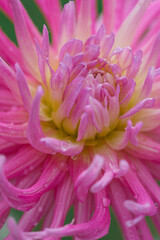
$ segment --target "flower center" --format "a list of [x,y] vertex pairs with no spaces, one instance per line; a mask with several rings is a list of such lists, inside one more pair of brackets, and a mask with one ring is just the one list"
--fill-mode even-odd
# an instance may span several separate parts
[[153,100],[148,100],[147,104],[138,105],[137,110],[131,110],[133,106],[138,103],[137,96],[132,96],[135,90],[135,82],[133,79],[137,74],[141,61],[141,57],[135,56],[130,48],[117,48],[112,50],[114,40],[112,35],[104,35],[101,39],[97,36],[101,33],[97,33],[95,36],[91,36],[84,44],[81,40],[72,39],[63,46],[59,54],[59,65],[56,71],[52,70],[48,82],[48,87],[44,86],[44,96],[42,97],[40,110],[41,124],[43,130],[46,136],[62,140],[76,142],[82,142],[87,145],[100,143],[100,139],[112,139],[112,132],[116,132],[117,136],[121,135],[121,131],[125,132],[127,127],[132,128],[132,123],[128,123],[128,119],[137,111],[145,105],[149,108],[152,104]]

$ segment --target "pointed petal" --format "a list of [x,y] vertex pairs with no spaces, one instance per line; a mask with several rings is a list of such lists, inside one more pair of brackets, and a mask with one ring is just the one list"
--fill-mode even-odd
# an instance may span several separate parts
[[[139,233],[136,227],[134,226],[128,227],[126,224],[126,220],[132,218],[132,214],[124,207],[124,202],[126,199],[126,195],[124,187],[121,183],[120,181],[114,180],[109,185],[109,197],[111,201],[111,203],[114,209],[116,216],[119,221],[121,228],[126,239],[130,239],[139,240]],[[118,198],[118,202],[117,200]]]
[[75,5],[74,1],[71,1],[66,4],[65,5],[62,12],[60,26],[59,44],[59,50],[61,46],[69,40],[74,37],[75,27]]
[[83,203],[87,195],[88,191],[90,187],[97,178],[100,173],[103,166],[104,160],[102,156],[98,155],[96,155],[93,160],[89,167],[80,174],[76,180],[75,185],[75,189],[77,198]]
[[[73,182],[71,181],[70,176],[67,175],[63,180],[58,186],[57,190],[54,204],[55,210],[53,215],[52,222],[50,228],[55,228],[60,227],[64,225],[64,223],[67,213],[71,206],[73,202],[74,198]],[[49,239],[47,240],[51,240],[54,238]],[[60,203],[61,201],[61,205]]]
[[16,98],[20,103],[20,96],[18,87],[16,81],[14,73],[10,67],[3,61],[4,60],[0,58],[0,77],[4,82],[7,87],[8,87]]
[[126,113],[119,117],[121,119],[129,117],[140,111],[141,109],[146,108],[151,108],[153,106],[154,102],[154,98],[147,98],[143,100],[137,104]]
[[[95,26],[96,8],[96,1],[94,0],[87,0],[89,1],[82,0],[78,0],[76,1],[77,7],[77,13],[78,17],[76,29],[76,38],[80,39],[84,41],[92,34],[95,34]],[[85,29],[84,27],[85,25]]]
[[56,160],[49,156],[45,160],[46,162],[45,167],[42,172],[40,177],[32,187],[26,188],[26,186],[23,187],[26,189],[21,189],[17,187],[16,187],[9,182],[4,174],[4,169],[3,171],[4,165],[4,160],[3,156],[1,156],[0,167],[0,187],[2,195],[7,202],[13,207],[19,210],[25,211],[30,209],[38,202],[40,198],[43,194],[57,185],[65,175],[67,168],[63,161],[59,164],[57,164]]
[[59,153],[63,154],[67,156],[73,156],[78,154],[83,150],[84,144],[82,143],[76,143],[69,141],[59,140],[54,138],[46,137],[41,139],[40,141],[42,145],[47,146],[45,147],[51,151],[49,152]]
[[22,62],[21,55],[19,50],[17,46],[5,35],[1,29],[0,30],[0,55],[4,60],[7,64],[14,66],[15,62],[18,62],[22,64],[23,66]]
[[60,19],[61,13],[60,2],[57,0],[39,0],[35,0],[41,9],[43,13],[45,16],[46,20],[47,20],[52,33],[53,33],[52,37],[53,45],[55,48],[55,49],[57,48],[58,40],[58,36],[60,25]]
[[52,151],[45,146],[40,141],[41,138],[45,137],[44,133],[42,131],[40,123],[39,115],[40,101],[43,94],[43,90],[41,86],[39,86],[37,90],[37,92],[34,100],[33,101],[32,107],[30,113],[28,125],[27,130],[27,135],[29,143],[36,149],[40,151],[45,153],[49,153],[53,154],[53,151]]
[[82,223],[73,225],[74,224],[69,224],[63,227],[50,229],[49,228],[44,230],[44,231],[39,232],[25,233],[25,236],[28,237],[42,239],[48,237],[55,237],[59,238],[65,236],[74,236],[79,238],[83,240],[89,240],[98,239],[107,234],[109,229],[110,221],[110,217],[108,205],[109,205],[109,201],[106,197],[106,193],[104,191],[97,194],[95,194],[95,211],[93,215],[93,216],[89,222]]
[[27,125],[26,123],[22,124],[5,123],[0,122],[0,135],[5,138],[4,139],[12,141],[10,142],[20,143],[24,143],[22,144],[28,143],[28,141],[26,135],[26,129]]
[[153,140],[144,134],[140,133],[138,135],[138,144],[139,145],[135,146],[129,143],[127,147],[126,146],[126,151],[139,158],[141,158],[147,160],[159,160],[160,158],[160,144],[157,142]]
[[[130,46],[132,42],[132,40],[137,28],[137,24],[138,25],[146,10],[151,0],[141,0],[137,2],[137,3],[133,9],[125,20],[122,24],[118,31],[118,32],[116,36],[115,46],[123,47]],[[127,39],[126,37],[127,35]]]
[[38,69],[36,65],[37,61],[37,58],[34,45],[33,46],[33,41],[28,30],[23,14],[21,8],[19,0],[10,0],[10,4],[11,4],[13,10],[14,20],[16,35],[18,39],[18,43],[21,50],[22,55],[24,60],[27,67],[27,70],[31,73],[36,77],[40,75],[39,74]]
[[19,90],[21,95],[22,101],[23,99],[24,108],[29,112],[31,108],[32,100],[31,94],[29,89],[27,83],[25,76],[23,72],[18,64],[15,65],[16,71],[16,77],[18,84]]
[[106,139],[106,143],[112,148],[116,150],[119,150],[124,149],[127,145],[131,137],[131,133],[132,123],[130,120],[127,122],[127,126],[124,133],[124,131],[116,131],[116,130],[109,134]]

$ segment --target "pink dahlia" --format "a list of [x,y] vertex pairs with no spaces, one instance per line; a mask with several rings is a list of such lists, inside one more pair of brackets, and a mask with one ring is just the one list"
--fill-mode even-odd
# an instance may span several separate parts
[[[125,239],[140,239],[149,240],[154,239],[145,221],[145,215],[149,216],[160,233],[160,188],[155,180],[160,180],[160,68],[160,36],[158,32],[160,28],[160,0],[103,0],[103,14],[97,17],[96,0],[81,0],[71,1],[65,5],[61,11],[58,0],[35,0],[38,5],[44,13],[52,34],[52,42],[49,43],[48,29],[44,25],[42,37],[39,33],[19,0],[0,0],[0,5],[2,9],[14,23],[18,44],[17,48],[0,30],[0,49],[1,57],[0,64],[0,150],[1,154],[0,161],[0,224],[2,228],[11,207],[25,212],[17,225],[12,218],[8,218],[8,227],[11,233],[6,239],[24,240],[41,239],[49,240],[58,239],[64,236],[73,236],[77,240],[94,240],[100,238],[108,233],[110,224],[109,206],[111,205],[119,221]],[[74,219],[71,223],[64,226],[64,221],[68,211],[74,205]],[[31,232],[35,224],[42,220],[41,231]]]

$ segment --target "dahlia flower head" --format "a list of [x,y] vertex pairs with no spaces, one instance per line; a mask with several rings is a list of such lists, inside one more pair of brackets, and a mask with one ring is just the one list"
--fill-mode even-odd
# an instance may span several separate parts
[[[151,240],[153,237],[144,218],[149,215],[160,234],[160,188],[157,182],[160,178],[160,48],[160,0],[103,0],[103,11],[98,17],[95,0],[79,0],[67,2],[62,11],[58,0],[35,0],[45,17],[51,33],[52,41],[50,42],[47,28],[44,24],[42,36],[38,31],[23,6],[19,0],[0,0],[0,7],[14,23],[18,47],[0,30],[0,154],[0,227],[4,225],[11,207],[25,212],[17,225],[13,218],[6,220],[10,233],[5,239],[25,240],[42,239],[48,240],[59,239],[65,236],[72,236],[77,240],[92,240],[99,239],[108,233],[110,225],[110,217],[109,206],[111,206],[120,224],[125,239],[139,240],[140,239]],[[74,218],[71,223],[63,225],[68,211],[74,205]],[[33,227],[42,220],[41,230],[32,232]]]

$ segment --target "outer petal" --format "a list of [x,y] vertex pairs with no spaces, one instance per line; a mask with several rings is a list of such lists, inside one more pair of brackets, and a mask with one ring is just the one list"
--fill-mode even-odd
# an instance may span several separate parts
[[[137,26],[146,10],[151,0],[141,0],[137,2],[137,3],[133,9],[123,23],[118,31],[117,35],[116,36],[115,46],[123,47],[130,46],[132,42],[132,40],[137,28]],[[125,37],[128,36],[127,38]]]
[[60,4],[58,0],[35,0],[39,6],[42,10],[49,24],[52,34],[53,34],[52,37],[53,44],[55,48],[56,49],[58,42],[58,37],[59,37],[57,33],[59,32],[60,23],[60,19],[61,13]]
[[40,199],[41,195],[54,187],[59,183],[65,174],[67,167],[65,170],[63,163],[59,163],[59,167],[56,162],[50,157],[49,156],[47,160],[46,158],[46,165],[40,177],[36,183],[33,186],[26,189],[20,189],[11,184],[6,178],[3,171],[4,157],[1,156],[0,177],[0,186],[1,192],[4,197],[9,204],[13,207],[20,210],[25,211],[31,209],[36,203]]
[[25,236],[28,237],[43,239],[48,236],[55,237],[72,236],[70,235],[75,236],[83,240],[89,240],[98,239],[108,233],[110,221],[110,218],[108,206],[109,203],[105,193],[103,192],[98,193],[100,194],[95,194],[95,211],[90,221],[86,223],[83,223],[74,225],[70,224],[60,228],[50,229],[46,229],[42,232],[25,233]]
[[37,61],[37,58],[34,45],[33,46],[33,41],[27,28],[27,26],[21,10],[20,4],[19,0],[10,0],[10,3],[12,7],[14,16],[14,21],[15,25],[16,35],[18,39],[19,47],[20,47],[23,58],[24,61],[27,67],[28,72],[33,74],[35,77],[39,77],[39,75],[38,66],[36,65]]

